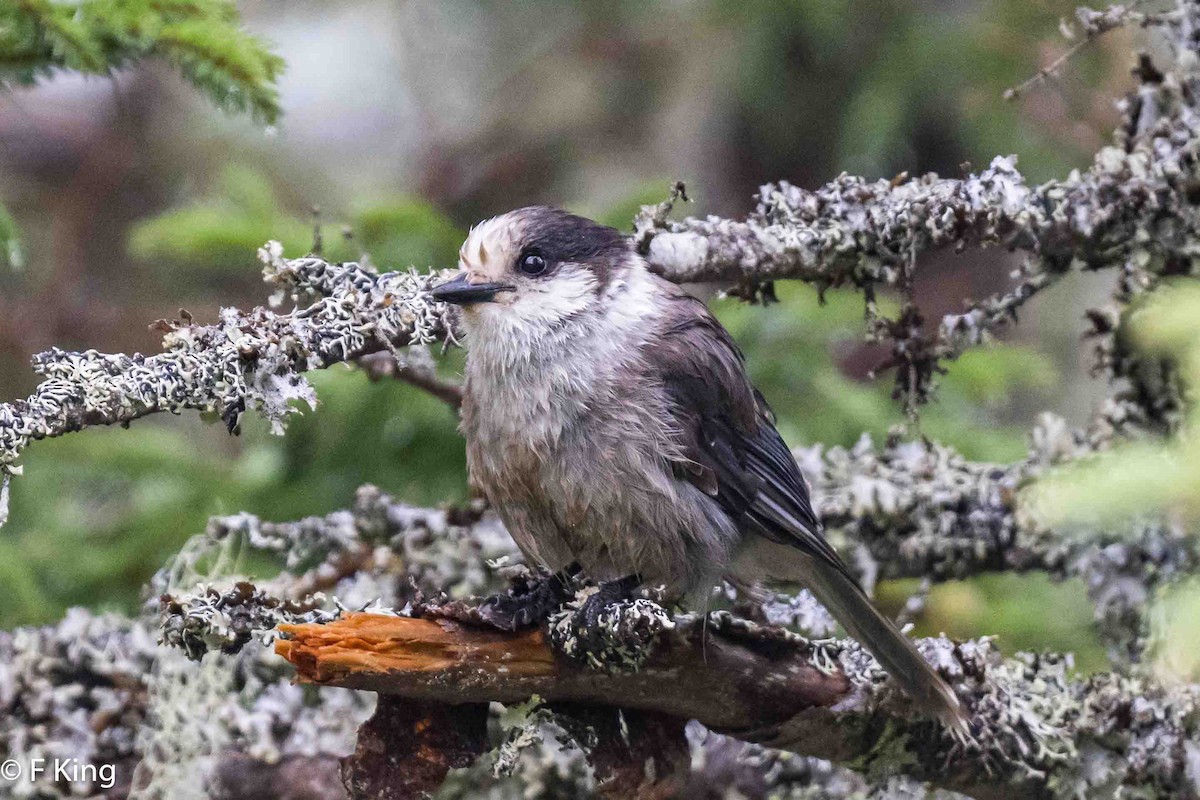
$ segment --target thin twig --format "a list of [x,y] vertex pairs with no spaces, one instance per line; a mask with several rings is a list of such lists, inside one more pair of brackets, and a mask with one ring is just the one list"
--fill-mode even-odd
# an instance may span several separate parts
[[444,402],[456,411],[462,406],[463,390],[460,385],[439,378],[429,365],[401,364],[391,352],[382,351],[359,358],[357,363],[363,367],[371,380],[377,382],[386,378],[400,380],[424,391]]
[[[1035,86],[1039,85],[1058,72],[1062,67],[1080,51],[1110,31],[1132,23],[1144,27],[1164,24],[1176,16],[1170,13],[1150,15],[1137,13],[1136,9],[1145,4],[1145,0],[1134,0],[1127,5],[1115,5],[1103,11],[1098,11],[1084,7],[1079,8],[1076,13],[1083,37],[1051,63],[1017,86],[1005,90],[1002,97],[1007,101],[1013,101]],[[1071,32],[1064,20],[1063,27],[1064,34]]]

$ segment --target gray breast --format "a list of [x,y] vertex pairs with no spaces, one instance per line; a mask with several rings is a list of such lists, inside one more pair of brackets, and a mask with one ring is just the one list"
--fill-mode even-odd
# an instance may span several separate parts
[[553,570],[577,560],[592,577],[603,580],[640,572],[649,583],[663,583],[680,592],[694,592],[722,572],[737,534],[714,502],[691,485],[675,477],[668,460],[677,448],[663,391],[645,372],[634,347],[621,350],[621,358],[604,361],[586,358],[544,359],[502,373],[468,358],[467,398],[464,404],[463,423],[472,478],[495,506],[527,558]]

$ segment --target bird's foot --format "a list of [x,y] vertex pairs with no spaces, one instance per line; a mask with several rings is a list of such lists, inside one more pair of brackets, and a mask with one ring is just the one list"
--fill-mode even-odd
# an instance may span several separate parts
[[578,565],[573,564],[564,570],[553,574],[543,573],[533,580],[525,580],[519,585],[515,585],[504,594],[494,595],[483,602],[478,609],[480,617],[488,623],[503,630],[513,631],[539,624],[574,596],[572,579],[580,571]]
[[631,597],[641,581],[636,575],[622,579],[602,584],[575,608],[568,608],[552,617],[548,638],[556,652],[588,668],[615,671],[636,669],[650,657],[661,634],[675,626],[669,611],[649,599]]
[[570,616],[568,626],[584,651],[600,648],[604,645],[606,638],[601,622],[601,618],[606,609],[613,605],[629,600],[641,581],[640,576],[633,575],[602,583],[582,603]]
[[572,626],[581,634],[598,629],[601,615],[608,606],[630,599],[641,582],[641,578],[636,574],[600,584],[596,591],[589,595],[574,614],[572,620]]

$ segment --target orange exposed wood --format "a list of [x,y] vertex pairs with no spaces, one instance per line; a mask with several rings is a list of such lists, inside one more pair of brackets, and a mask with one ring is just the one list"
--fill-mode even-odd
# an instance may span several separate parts
[[604,670],[577,665],[553,652],[541,631],[508,632],[463,624],[444,618],[409,618],[353,612],[326,624],[280,625],[284,638],[276,642],[276,652],[294,665],[301,681],[373,691],[412,700],[455,704],[523,701],[535,695],[552,702],[576,702],[656,712],[684,719],[696,719],[717,730],[757,730],[792,718],[801,711],[830,706],[843,698],[851,686],[843,673],[824,673],[809,661],[806,649],[780,648],[779,642],[729,638],[697,627],[666,632],[656,638],[646,659],[635,668]]
[[338,682],[356,674],[377,676],[394,673],[432,673],[467,670],[518,676],[550,676],[556,669],[553,656],[540,631],[510,633],[466,626],[447,619],[408,618],[366,613],[351,613],[330,623],[280,625],[279,630],[290,638],[277,640],[275,651],[294,665],[303,679],[318,683]]

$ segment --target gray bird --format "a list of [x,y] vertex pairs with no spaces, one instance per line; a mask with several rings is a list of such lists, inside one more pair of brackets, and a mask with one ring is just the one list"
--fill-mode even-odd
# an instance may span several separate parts
[[[890,620],[878,612],[823,535],[798,466],[774,425],[771,409],[747,377],[742,352],[704,304],[652,272],[620,231],[550,207],[528,207],[486,221],[473,228],[460,252],[461,274],[433,290],[434,298],[461,306],[467,345],[462,423],[471,479],[495,508],[529,562],[561,575],[581,569],[603,584],[584,608],[594,613],[643,584],[665,586],[669,594],[700,608],[723,577],[747,592],[771,580],[801,581],[924,709],[958,730],[966,726],[957,696]],[[485,609],[498,624],[513,628],[536,621],[539,605],[556,601],[552,580],[523,597],[496,597]]]

